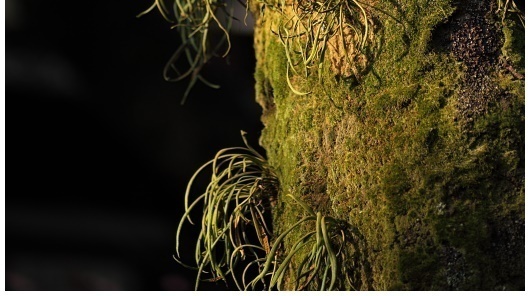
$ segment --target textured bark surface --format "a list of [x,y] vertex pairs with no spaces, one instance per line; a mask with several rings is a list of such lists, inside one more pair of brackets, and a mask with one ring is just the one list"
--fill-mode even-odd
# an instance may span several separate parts
[[[286,80],[287,61],[284,48],[274,33],[282,14],[253,0],[252,9],[256,18],[255,43],[257,65],[255,74],[257,99],[263,109],[264,128],[260,144],[267,150],[270,164],[277,170],[281,186],[279,201],[273,212],[274,226],[276,234],[301,218],[302,211],[284,196],[289,193],[297,195],[317,211],[343,221],[347,226],[349,261],[341,263],[347,266],[347,274],[340,277],[344,289],[373,290],[523,290],[524,283],[524,30],[516,18],[509,13],[503,21],[497,10],[497,1],[478,1],[416,0],[412,1],[372,1],[366,11],[373,18],[374,36],[377,46],[369,57],[362,77],[354,81],[337,76],[336,58],[327,54],[321,81],[314,72],[307,77],[292,75],[290,81],[297,88],[312,93],[301,96],[291,92]],[[288,239],[284,249],[290,248]]]

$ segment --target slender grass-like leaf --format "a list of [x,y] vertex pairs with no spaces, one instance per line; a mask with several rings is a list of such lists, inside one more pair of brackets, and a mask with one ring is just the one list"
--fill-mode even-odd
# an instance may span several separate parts
[[[238,263],[246,264],[246,271],[252,266],[256,266],[260,272],[266,254],[270,249],[271,232],[264,215],[270,200],[276,198],[273,193],[277,191],[277,180],[272,169],[267,163],[266,159],[248,144],[243,131],[242,136],[245,147],[233,147],[220,150],[213,159],[201,166],[192,176],[186,188],[184,200],[185,212],[180,221],[177,228],[177,262],[190,267],[180,257],[180,244],[183,225],[187,221],[192,224],[191,215],[202,204],[201,230],[196,244],[195,257],[198,272],[195,288],[198,289],[200,281],[213,281],[220,280],[227,281],[227,277],[230,273],[239,288],[243,288],[245,284],[241,285],[233,273]],[[192,187],[199,175],[207,170],[211,170],[210,182],[203,193],[193,200],[191,199]],[[246,233],[255,233],[256,240],[249,237]],[[248,276],[245,271],[243,277]]]
[[[228,11],[227,6],[227,1],[223,0],[154,0],[153,4],[147,9],[136,16],[140,17],[156,9],[165,20],[171,24],[170,27],[179,31],[179,35],[181,40],[181,44],[166,64],[163,71],[163,75],[165,80],[173,82],[189,79],[189,82],[181,100],[183,105],[191,90],[197,81],[201,81],[210,87],[218,88],[219,86],[209,82],[200,75],[203,66],[213,57],[219,55],[221,47],[226,47],[219,56],[226,57],[231,49],[231,42],[229,34],[232,25],[233,15],[233,11]],[[222,32],[222,36],[217,40],[213,40],[210,33],[212,25],[216,27]],[[182,65],[181,61],[187,62],[187,66]],[[247,8],[247,4],[242,4]],[[181,70],[183,66],[186,70]]]

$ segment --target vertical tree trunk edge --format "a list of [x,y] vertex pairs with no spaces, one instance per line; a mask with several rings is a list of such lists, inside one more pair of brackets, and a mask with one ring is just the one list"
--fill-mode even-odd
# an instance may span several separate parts
[[[263,109],[261,145],[266,149],[269,162],[277,171],[281,188],[279,201],[273,212],[274,230],[279,233],[302,218],[303,210],[286,198],[286,194],[296,195],[317,211],[344,222],[348,231],[347,253],[352,255],[343,261],[345,275],[338,276],[339,288],[361,290],[524,290],[524,31],[514,14],[507,14],[504,20],[498,12],[497,1],[416,0],[412,1],[369,1],[366,11],[373,19],[374,41],[365,71],[358,80],[345,79],[332,70],[333,60],[327,51],[321,78],[311,69],[308,78],[291,72],[288,83],[286,75],[288,64],[286,52],[276,33],[282,15],[259,1],[251,1],[250,7],[255,17],[256,83],[256,99]],[[302,227],[282,246],[285,250],[308,230]],[[289,82],[298,90],[311,91],[309,95],[297,95],[290,89]],[[292,289],[292,280],[284,283],[284,289]],[[302,256],[293,260],[295,269]]]

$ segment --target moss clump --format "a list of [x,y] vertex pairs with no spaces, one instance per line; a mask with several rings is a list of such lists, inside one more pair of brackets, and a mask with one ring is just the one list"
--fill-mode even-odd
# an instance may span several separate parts
[[[474,113],[471,121],[463,120],[461,105],[467,70],[451,51],[438,48],[443,42],[434,42],[436,28],[452,22],[456,8],[447,0],[430,1],[416,0],[400,5],[390,1],[379,2],[366,10],[382,25],[378,32],[381,43],[377,58],[372,61],[370,70],[358,82],[335,76],[329,61],[325,61],[322,76],[292,77],[297,89],[311,89],[311,94],[303,96],[293,94],[285,82],[285,50],[270,31],[270,25],[280,18],[278,12],[266,9],[258,21],[256,36],[258,101],[264,106],[265,127],[261,140],[272,166],[277,168],[283,194],[293,193],[322,213],[348,222],[355,231],[352,250],[354,265],[349,276],[354,280],[352,289],[367,290],[401,289],[405,290],[524,289],[524,263],[524,236],[524,170],[524,81],[515,78],[510,72],[501,71],[501,56],[494,56],[492,65],[483,72],[492,88],[486,90],[491,97],[483,113]],[[511,60],[518,73],[525,73],[520,62],[523,56],[520,44],[523,32],[508,23],[503,29],[505,38],[496,51]],[[283,199],[280,193],[280,202],[274,213],[275,229],[281,230],[300,219],[300,209]]]

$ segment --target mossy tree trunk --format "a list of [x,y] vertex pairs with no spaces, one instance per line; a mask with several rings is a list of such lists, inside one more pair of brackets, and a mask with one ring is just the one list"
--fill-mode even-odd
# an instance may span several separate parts
[[[279,3],[268,6],[256,0],[250,3],[257,22],[255,32],[257,100],[263,108],[261,145],[266,149],[270,163],[277,171],[281,186],[279,200],[273,211],[274,231],[278,233],[302,217],[302,210],[285,196],[289,193],[298,196],[318,211],[348,224],[347,238],[351,257],[341,264],[347,265],[348,274],[338,277],[344,289],[373,290],[409,289],[414,290],[524,290],[524,29],[515,14],[498,11],[498,1],[451,1],[447,0],[371,1],[364,7],[369,18],[371,42],[363,52],[362,65],[353,78],[346,79],[337,52],[327,50],[320,77],[310,69],[308,77],[291,72],[286,78],[288,63],[285,49],[278,37],[278,26],[291,8],[287,0],[282,15],[277,8]],[[298,90],[311,93],[297,96],[290,88],[287,79]],[[344,55],[356,54],[345,49]],[[290,249],[288,239],[283,248]],[[291,288],[288,280],[284,288]]]

